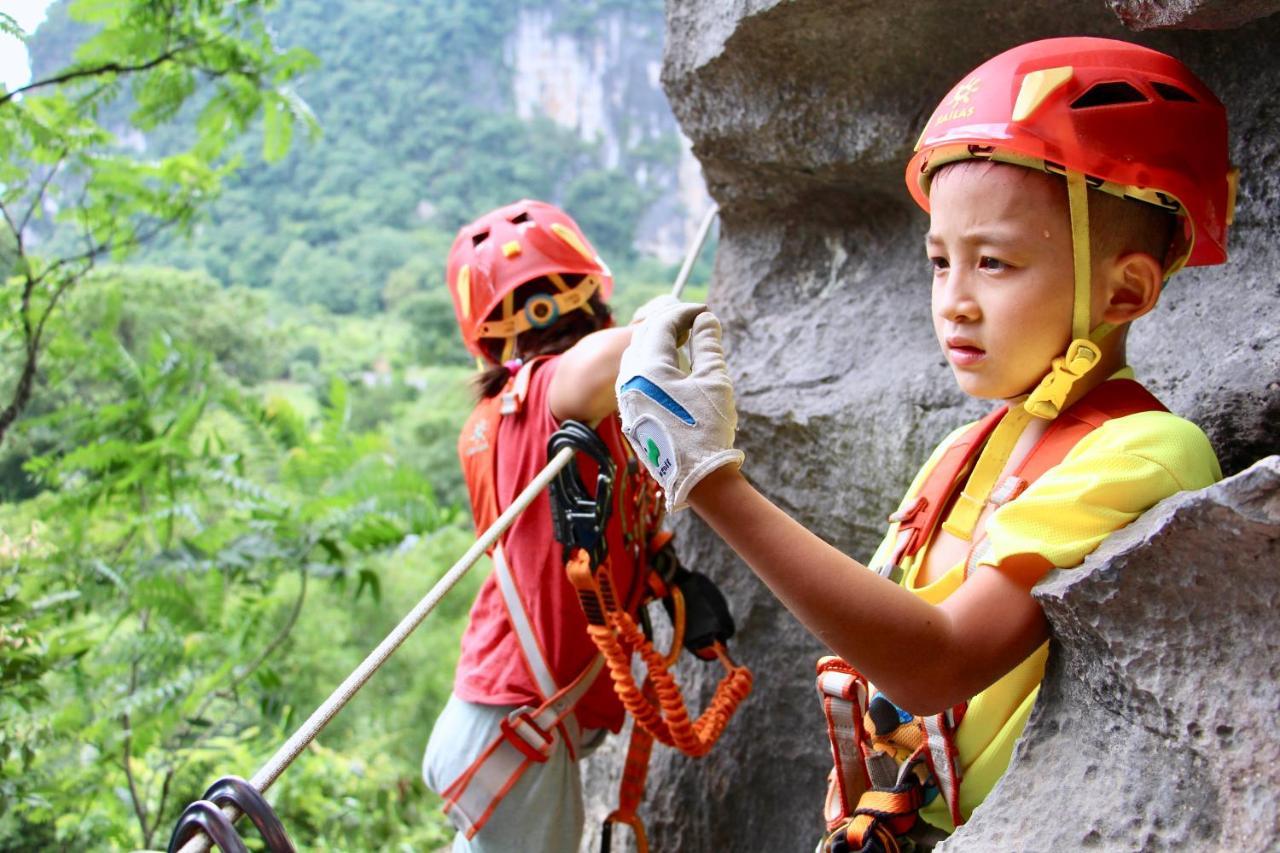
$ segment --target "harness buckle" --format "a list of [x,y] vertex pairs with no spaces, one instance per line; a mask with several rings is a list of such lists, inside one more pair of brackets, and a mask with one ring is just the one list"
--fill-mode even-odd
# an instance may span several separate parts
[[556,742],[554,730],[546,731],[538,725],[531,713],[536,710],[526,705],[513,711],[500,722],[500,728],[507,741],[531,761],[543,764],[547,761]]

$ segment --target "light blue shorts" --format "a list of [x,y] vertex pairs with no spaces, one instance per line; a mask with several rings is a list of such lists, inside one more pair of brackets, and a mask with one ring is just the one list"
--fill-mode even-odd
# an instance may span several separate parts
[[[578,853],[583,829],[584,813],[580,772],[562,739],[558,738],[547,762],[531,764],[503,799],[480,831],[469,841],[459,832],[453,844],[453,853],[512,853],[517,850],[532,853]],[[470,703],[453,695],[435,723],[423,760],[423,778],[429,788],[438,793],[443,791],[474,762],[500,732],[500,722],[515,708]],[[599,742],[602,731],[590,731],[592,747]]]

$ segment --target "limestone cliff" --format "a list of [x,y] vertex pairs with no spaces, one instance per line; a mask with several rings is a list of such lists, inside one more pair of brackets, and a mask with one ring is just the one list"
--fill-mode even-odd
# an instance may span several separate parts
[[517,8],[513,30],[504,47],[516,113],[525,120],[541,115],[577,133],[586,142],[599,146],[599,157],[605,168],[625,168],[654,198],[636,228],[636,248],[670,263],[677,262],[709,203],[699,165],[677,125],[659,81],[663,21],[657,11],[650,13],[646,3],[635,9],[625,5],[594,10],[589,14],[555,2]]
[[[1154,316],[1134,328],[1130,354],[1141,378],[1172,408],[1205,427],[1229,475],[1251,469],[1206,493],[1172,498],[1073,572],[1050,578],[1039,591],[1057,637],[1044,694],[1008,777],[945,850],[1184,849],[1265,848],[1277,837],[1275,742],[1277,552],[1280,529],[1275,462],[1249,468],[1280,449],[1280,326],[1277,322],[1280,117],[1275,94],[1280,83],[1278,2],[1027,2],[998,8],[971,0],[925,0],[905,6],[850,0],[669,0],[663,82],[724,215],[710,301],[725,323],[730,366],[737,387],[747,474],[768,496],[838,548],[866,559],[915,468],[946,431],[983,410],[957,390],[931,336],[922,234],[927,223],[904,192],[902,172],[922,123],[951,84],[982,60],[1021,41],[1058,35],[1093,34],[1128,38],[1179,55],[1222,97],[1231,115],[1232,159],[1243,168],[1229,266],[1180,273]],[[715,753],[696,762],[663,751],[655,759],[645,811],[655,850],[811,850],[816,837],[828,757],[811,669],[822,649],[700,523],[686,514],[677,522],[683,558],[721,580],[741,627],[736,649],[758,672],[757,689]],[[622,749],[614,746],[590,762],[591,824],[610,803]],[[713,673],[687,671],[705,692]]]

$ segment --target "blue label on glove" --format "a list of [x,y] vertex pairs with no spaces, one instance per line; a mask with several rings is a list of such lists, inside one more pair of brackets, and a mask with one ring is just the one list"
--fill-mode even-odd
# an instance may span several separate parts
[[622,385],[619,391],[619,395],[631,391],[636,391],[643,394],[653,400],[690,426],[696,425],[696,421],[690,413],[661,388],[643,376],[635,376]]

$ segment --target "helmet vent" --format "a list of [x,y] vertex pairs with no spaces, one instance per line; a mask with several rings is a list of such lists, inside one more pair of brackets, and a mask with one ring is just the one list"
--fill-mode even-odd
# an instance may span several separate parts
[[1072,109],[1081,109],[1124,104],[1148,102],[1147,98],[1133,86],[1125,82],[1110,82],[1096,84],[1070,104]]
[[1197,103],[1197,99],[1187,92],[1176,86],[1165,83],[1152,81],[1152,85],[1156,91],[1164,100],[1169,101]]
[[489,235],[489,230],[483,230],[472,235],[473,247],[477,247],[487,239]]
[[513,217],[511,217],[509,221],[513,224],[519,224],[529,222],[530,218],[527,212],[521,212]]

